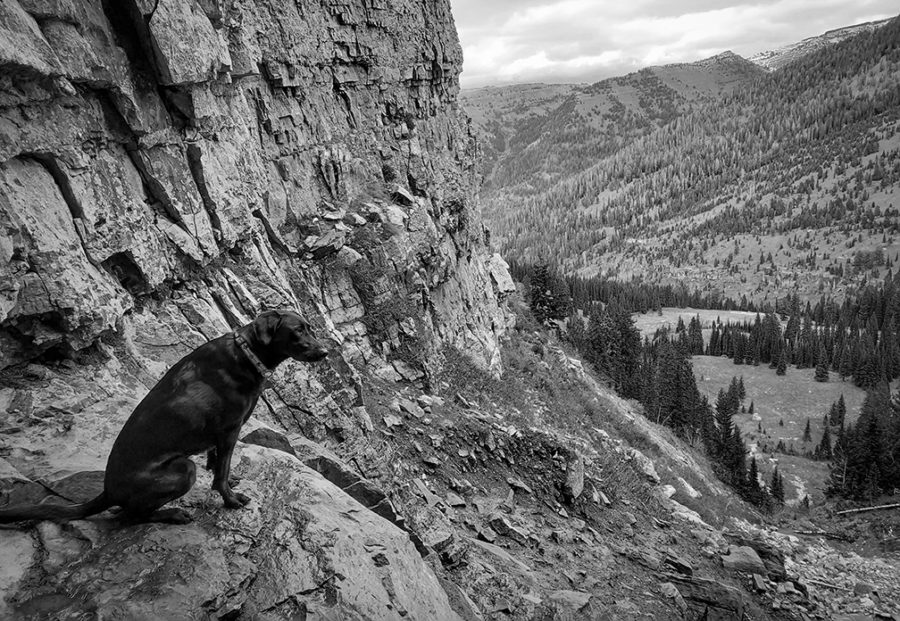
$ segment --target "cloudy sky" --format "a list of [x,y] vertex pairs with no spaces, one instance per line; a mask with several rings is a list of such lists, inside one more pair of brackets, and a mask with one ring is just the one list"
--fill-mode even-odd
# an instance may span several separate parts
[[699,60],[729,49],[744,57],[843,26],[890,17],[899,13],[896,0],[612,0],[450,0],[466,58],[461,81],[463,88],[489,84],[535,82],[589,82],[633,71],[645,66]]

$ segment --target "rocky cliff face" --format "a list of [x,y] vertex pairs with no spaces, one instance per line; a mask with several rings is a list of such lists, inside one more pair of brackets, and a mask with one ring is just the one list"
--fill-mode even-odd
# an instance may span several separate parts
[[[77,471],[102,470],[110,443],[132,408],[170,364],[201,343],[245,322],[263,308],[299,308],[336,348],[326,363],[314,369],[296,362],[283,365],[256,414],[273,427],[323,441],[366,446],[371,427],[357,368],[389,381],[429,382],[445,345],[462,350],[483,367],[499,372],[498,342],[507,321],[499,299],[512,288],[503,261],[486,253],[486,237],[474,199],[471,135],[455,103],[462,58],[447,1],[357,0],[300,3],[287,0],[7,0],[0,3],[0,414],[0,463],[6,490],[32,489],[27,481],[55,482]],[[259,563],[289,530],[324,521],[325,501],[282,525],[278,508],[260,497],[261,513],[235,531],[222,527],[185,531],[184,546],[227,545],[230,552],[206,557],[214,577],[194,615],[265,609],[265,605],[296,606],[313,594],[348,618],[388,618],[386,610],[428,619],[447,602],[425,562],[398,543],[407,534],[388,522],[373,530],[366,520],[339,519],[350,554],[326,532],[280,560],[302,578],[256,596],[248,583],[266,575]],[[25,611],[35,592],[15,585],[43,585],[42,595],[62,605],[85,584],[98,585],[90,564],[137,546],[158,546],[158,572],[179,571],[150,530],[124,536],[63,530],[58,562],[46,564],[57,535],[43,530],[32,536],[3,531],[18,568],[2,578],[5,594]],[[365,509],[297,462],[272,465],[277,458],[262,449],[243,461],[243,475],[258,481],[272,473],[279,489],[340,499],[349,515]],[[383,577],[371,584],[354,580],[355,596],[335,586],[353,573],[338,567],[354,554],[375,555],[372,545],[390,548],[376,563]],[[110,614],[151,614],[141,609],[123,612],[106,607],[109,588],[92,590],[87,604]],[[398,585],[411,575],[424,575],[423,596]],[[94,551],[86,561],[79,540]]]
[[[303,307],[351,358],[368,362],[375,353],[395,358],[405,342],[441,340],[459,345],[487,364],[496,363],[496,340],[502,322],[485,259],[484,231],[473,205],[471,138],[455,103],[461,54],[447,3],[353,1],[312,3],[173,0],[116,2],[27,0],[4,3],[0,55],[0,147],[3,235],[0,242],[0,312],[3,368],[55,350],[82,349],[117,331],[143,309],[157,316],[165,309],[197,319],[218,316],[234,324],[264,306]],[[402,372],[422,372],[406,359]],[[377,318],[361,322],[367,310]]]

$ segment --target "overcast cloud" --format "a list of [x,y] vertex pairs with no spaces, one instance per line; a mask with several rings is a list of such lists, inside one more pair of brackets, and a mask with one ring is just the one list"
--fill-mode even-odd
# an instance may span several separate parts
[[691,0],[680,2],[670,0],[451,0],[465,58],[461,81],[463,88],[495,84],[538,82],[591,82],[653,65],[695,61],[728,50],[747,56],[844,26],[890,17],[898,13],[897,0],[760,0],[742,3],[731,0]]

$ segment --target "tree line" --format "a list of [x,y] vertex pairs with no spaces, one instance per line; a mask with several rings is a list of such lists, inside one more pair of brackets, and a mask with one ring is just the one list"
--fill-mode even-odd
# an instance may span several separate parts
[[517,279],[527,283],[532,311],[541,323],[557,322],[587,362],[608,378],[618,394],[641,402],[647,418],[670,427],[679,437],[706,450],[719,477],[749,501],[761,507],[773,506],[784,492],[777,470],[768,486],[760,485],[756,460],[748,457],[746,446],[733,417],[739,412],[747,390],[739,378],[711,404],[698,390],[689,357],[696,355],[726,356],[738,365],[768,364],[783,376],[790,366],[815,369],[815,380],[828,381],[831,372],[869,391],[857,424],[846,425],[846,405],[842,397],[826,415],[825,433],[810,457],[831,460],[829,493],[859,500],[900,487],[900,394],[891,399],[887,383],[900,376],[900,276],[888,276],[883,283],[869,285],[849,294],[841,303],[827,298],[803,305],[795,294],[779,299],[773,308],[763,308],[752,322],[713,324],[708,344],[704,343],[703,328],[698,317],[642,340],[631,315],[650,306],[688,301],[700,308],[706,301],[725,307],[736,305],[733,300],[710,299],[682,288],[619,282],[600,278],[564,278],[547,262],[536,265],[514,262],[510,265]]
[[528,284],[530,307],[537,320],[543,323],[557,322],[564,327],[567,338],[594,369],[609,379],[614,389],[622,396],[641,402],[646,418],[669,427],[682,439],[706,452],[718,477],[748,501],[760,507],[771,507],[783,501],[783,482],[776,470],[768,487],[761,483],[755,458],[750,458],[740,431],[733,419],[745,396],[738,381],[722,394],[713,407],[698,389],[690,361],[691,347],[687,339],[664,331],[642,341],[632,317],[633,310],[625,301],[644,297],[619,282],[612,288],[601,282],[585,282],[585,291],[604,292],[616,291],[620,296],[603,299],[579,298],[586,306],[576,306],[566,281],[547,263],[532,265],[517,263],[514,272]]

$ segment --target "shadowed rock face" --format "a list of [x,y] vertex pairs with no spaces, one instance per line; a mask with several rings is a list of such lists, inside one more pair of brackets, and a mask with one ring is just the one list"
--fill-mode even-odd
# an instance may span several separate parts
[[[16,493],[32,478],[51,482],[77,471],[102,470],[113,439],[133,407],[169,366],[198,345],[240,325],[265,308],[297,308],[335,351],[315,368],[291,360],[280,366],[255,416],[278,429],[320,441],[351,442],[364,453],[371,424],[355,367],[365,366],[385,380],[428,381],[442,344],[456,345],[484,367],[499,370],[498,341],[508,322],[500,300],[513,289],[502,259],[489,257],[474,194],[474,142],[456,104],[461,53],[447,1],[334,2],[158,0],[52,2],[43,0],[10,0],[0,4],[0,425],[5,458],[0,458],[0,490]],[[318,606],[339,606],[344,618],[390,618],[407,610],[412,618],[439,618],[447,597],[423,584],[434,579],[405,534],[287,455],[255,448],[242,466],[247,486],[288,505],[222,516],[208,507],[214,523],[184,527],[173,540],[156,526],[118,532],[92,522],[58,531],[45,524],[38,539],[4,530],[1,594],[27,613],[81,606],[131,618],[159,618],[152,600],[177,608],[189,604],[197,615],[242,610],[278,618]],[[377,539],[380,566],[363,580],[352,572],[366,563],[325,544],[286,560],[271,551],[315,523],[357,552],[369,554],[368,533]],[[165,576],[184,574],[185,590],[157,599]],[[273,558],[286,564],[285,577],[266,569]],[[40,561],[60,541],[56,564]],[[155,566],[150,583],[133,572]],[[103,577],[117,572],[129,577],[116,584]],[[408,576],[425,577],[408,593]]]
[[[286,0],[223,3],[188,0],[58,3],[17,0],[2,5],[0,103],[0,368],[19,363],[54,349],[82,349],[115,328],[148,294],[171,301],[173,292],[207,301],[230,320],[251,315],[262,305],[297,306],[318,317],[322,328],[349,341],[346,354],[364,360],[372,355],[371,326],[360,320],[364,310],[398,299],[408,302],[401,311],[423,324],[401,329],[398,315],[376,336],[396,351],[405,335],[434,345],[433,335],[462,347],[486,365],[497,364],[496,339],[504,324],[496,299],[503,292],[503,269],[486,263],[484,235],[472,193],[474,142],[455,104],[462,57],[447,3],[390,2],[298,3]],[[369,277],[364,296],[350,276]]]

